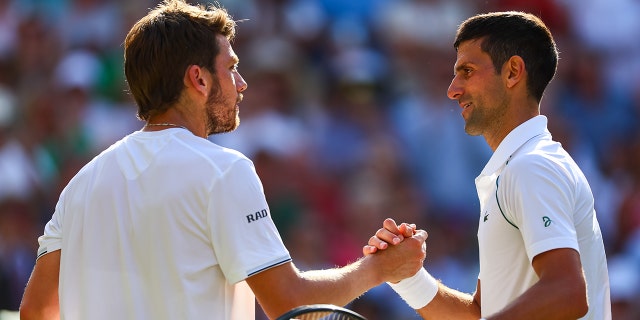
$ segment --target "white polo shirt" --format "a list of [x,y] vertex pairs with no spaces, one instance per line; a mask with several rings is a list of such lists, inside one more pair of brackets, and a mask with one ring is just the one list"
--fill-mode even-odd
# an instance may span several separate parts
[[609,284],[606,259],[602,237],[594,208],[594,199],[586,178],[573,160],[558,142],[553,141],[547,127],[547,117],[537,116],[514,129],[500,144],[480,175],[475,180],[481,206],[478,234],[479,247],[482,317],[489,316],[502,309],[539,280],[532,266],[532,259],[539,254],[556,248],[572,248],[579,252],[586,279],[588,291],[589,312],[583,319],[603,320],[611,319]]
[[271,219],[261,183],[251,161],[238,152],[218,146],[183,129],[175,128],[154,132],[134,132],[93,159],[71,180],[62,193],[53,215],[39,241],[38,256],[61,249],[61,262],[59,291],[62,319],[172,319],[254,319],[255,298],[244,279],[263,270],[291,260]]

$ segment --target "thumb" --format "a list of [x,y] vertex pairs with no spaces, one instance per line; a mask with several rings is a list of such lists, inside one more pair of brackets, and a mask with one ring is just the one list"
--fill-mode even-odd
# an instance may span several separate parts
[[422,243],[424,243],[428,237],[428,233],[424,230],[416,230],[415,234],[412,237],[418,240]]

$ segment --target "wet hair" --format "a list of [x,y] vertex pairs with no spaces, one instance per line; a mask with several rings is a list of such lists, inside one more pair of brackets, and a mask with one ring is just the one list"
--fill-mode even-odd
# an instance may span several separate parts
[[215,74],[215,59],[220,50],[216,36],[222,35],[231,41],[235,35],[236,23],[224,8],[212,5],[208,7],[189,5],[183,0],[165,0],[145,16],[135,23],[125,38],[124,47],[124,68],[129,89],[138,107],[137,117],[147,121],[151,115],[165,111],[178,101],[184,87],[183,78],[188,66],[197,65]]
[[495,70],[499,74],[504,63],[514,55],[520,56],[524,61],[528,75],[527,88],[529,92],[539,103],[542,98],[544,91],[554,76],[556,71],[559,57],[557,48],[550,31],[540,18],[529,13],[511,11],[507,12],[496,12],[476,15],[463,22],[458,28],[454,44],[456,51],[462,42],[481,39],[481,49],[491,57]]

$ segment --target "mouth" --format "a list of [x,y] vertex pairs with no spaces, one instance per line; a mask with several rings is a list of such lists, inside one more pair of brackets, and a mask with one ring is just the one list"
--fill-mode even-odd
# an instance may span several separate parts
[[462,108],[462,112],[461,113],[462,117],[466,119],[468,115],[471,111],[471,109],[473,105],[471,102],[466,102],[464,103],[460,103],[460,107]]

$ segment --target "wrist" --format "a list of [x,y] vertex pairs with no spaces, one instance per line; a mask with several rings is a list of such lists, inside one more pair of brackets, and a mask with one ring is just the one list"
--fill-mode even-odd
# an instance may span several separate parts
[[396,283],[388,283],[393,290],[410,306],[414,309],[419,309],[425,306],[434,299],[438,291],[438,281],[423,268],[422,268],[413,276]]

